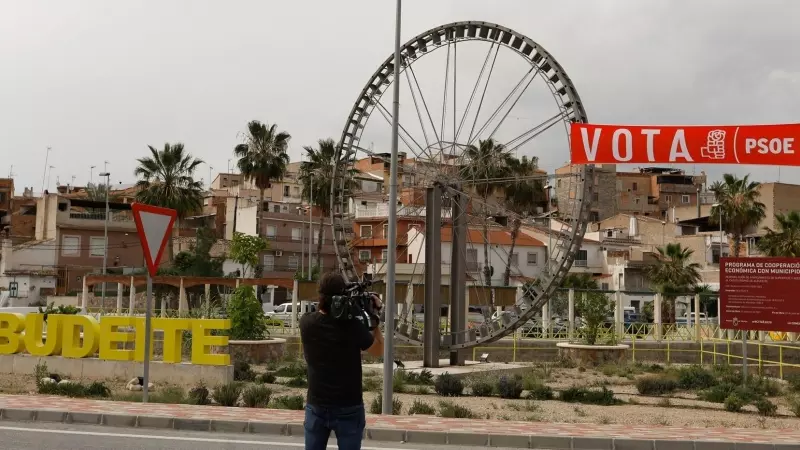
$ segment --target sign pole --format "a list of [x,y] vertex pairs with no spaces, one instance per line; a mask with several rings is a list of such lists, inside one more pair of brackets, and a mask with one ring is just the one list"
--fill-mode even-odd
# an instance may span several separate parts
[[749,330],[742,330],[742,367],[743,385],[747,385],[748,379],[748,336]]
[[151,353],[150,351],[152,343],[151,340],[151,327],[152,305],[153,297],[152,278],[148,272],[147,277],[146,297],[145,320],[145,336],[144,351],[143,374],[143,403],[148,403],[150,357]]

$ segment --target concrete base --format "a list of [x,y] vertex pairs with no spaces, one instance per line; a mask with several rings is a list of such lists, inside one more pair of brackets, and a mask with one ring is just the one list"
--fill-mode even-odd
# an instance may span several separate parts
[[[483,363],[475,361],[466,361],[465,366],[449,366],[449,359],[440,359],[440,368],[428,368],[434,377],[442,374],[446,372],[457,377],[463,377],[479,373],[482,374],[523,372],[529,371],[530,367],[516,364],[498,363]],[[411,372],[418,373],[425,369],[423,365],[423,361],[403,361],[405,372]],[[366,364],[362,366],[367,371],[375,372],[382,374],[383,364]]]
[[[143,363],[139,362],[117,361],[107,361],[94,358],[72,359],[58,356],[38,357],[27,354],[16,354],[14,355],[0,355],[0,373],[26,375],[32,375],[37,364],[43,362],[47,364],[48,371],[62,375],[67,378],[76,380],[84,378],[95,379],[110,379],[117,378],[127,380],[134,376],[141,376],[143,372]],[[156,383],[166,383],[193,386],[200,381],[210,385],[233,382],[233,366],[217,366],[195,365],[186,363],[178,364],[169,364],[153,360],[150,364],[150,380]]]
[[560,358],[571,360],[579,364],[595,367],[607,364],[623,364],[628,358],[627,352],[630,346],[624,344],[614,345],[586,345],[563,342],[557,344]]

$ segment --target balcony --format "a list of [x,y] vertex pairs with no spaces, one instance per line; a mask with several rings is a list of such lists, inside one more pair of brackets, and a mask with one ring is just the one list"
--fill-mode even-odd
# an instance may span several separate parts
[[[381,218],[388,217],[389,213],[388,203],[382,203],[374,205],[357,205],[355,209],[355,218]],[[397,212],[397,217],[425,217],[426,211],[426,206],[407,205],[398,207]],[[451,217],[451,213],[450,208],[442,207],[442,219],[448,219]]]
[[[88,212],[66,211],[60,211],[57,215],[57,225],[61,226],[86,229],[99,229],[103,228],[106,222],[106,212]],[[135,227],[131,211],[110,211],[108,214],[108,228],[117,230],[134,231]]]

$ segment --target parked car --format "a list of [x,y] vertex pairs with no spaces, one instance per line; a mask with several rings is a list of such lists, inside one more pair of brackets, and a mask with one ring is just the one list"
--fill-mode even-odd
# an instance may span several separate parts
[[[291,324],[292,304],[293,303],[290,302],[279,305],[273,311],[264,315],[268,320],[272,320],[281,322],[285,325]],[[316,303],[312,302],[300,302],[298,310],[296,314],[297,320],[303,315],[317,311],[316,310]]]

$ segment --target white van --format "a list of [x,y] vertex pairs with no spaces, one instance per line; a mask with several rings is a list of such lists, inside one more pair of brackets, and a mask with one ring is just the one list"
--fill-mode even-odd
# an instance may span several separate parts
[[[280,321],[286,326],[291,325],[292,303],[288,302],[277,306],[272,312],[265,314],[266,318],[272,320]],[[308,314],[316,311],[316,302],[303,301],[299,303],[298,312],[296,316],[298,321],[302,315]]]

